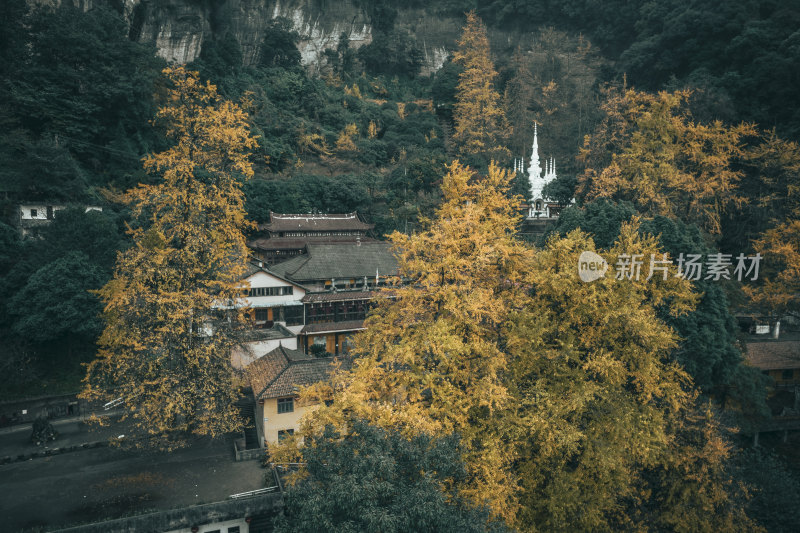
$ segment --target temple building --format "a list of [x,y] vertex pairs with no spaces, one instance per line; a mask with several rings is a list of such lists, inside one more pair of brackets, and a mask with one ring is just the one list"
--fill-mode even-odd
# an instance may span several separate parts
[[247,305],[253,309],[255,319],[252,330],[246,334],[245,347],[233,351],[232,360],[234,367],[243,369],[277,347],[301,350],[306,353],[338,355],[347,353],[351,347],[353,334],[364,329],[364,320],[375,299],[381,297],[378,289],[399,281],[398,263],[387,242],[357,242],[307,244],[302,254],[277,264],[265,265],[263,261],[254,260],[249,263],[245,279],[249,285]]
[[374,241],[362,243],[308,244],[306,254],[269,267],[270,272],[309,289],[301,300],[304,307],[304,326],[299,333],[298,348],[307,353],[317,349],[336,355],[349,351],[353,333],[364,329],[364,319],[378,293],[376,289],[397,280],[399,276],[397,259],[391,251],[391,243]]
[[307,244],[329,244],[371,242],[377,242],[366,235],[375,226],[360,220],[357,212],[338,214],[282,214],[270,212],[270,222],[258,226],[260,235],[248,244],[257,259],[269,265],[289,260],[293,257],[307,253]]

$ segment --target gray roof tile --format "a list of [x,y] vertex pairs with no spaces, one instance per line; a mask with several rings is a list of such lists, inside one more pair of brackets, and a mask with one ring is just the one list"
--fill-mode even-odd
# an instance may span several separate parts
[[761,370],[784,370],[800,368],[800,342],[796,341],[786,341],[778,340],[776,341],[747,342],[747,349],[746,358],[751,365]]
[[359,218],[357,212],[338,214],[282,214],[270,212],[270,223],[259,225],[258,229],[271,232],[290,231],[346,231],[359,230],[364,231],[372,229],[374,225],[363,222]]
[[367,242],[369,243],[308,244],[308,253],[270,267],[270,271],[301,283],[306,281],[336,279],[357,279],[365,277],[373,279],[377,273],[382,276],[398,274],[398,264],[394,255],[390,250],[390,244],[385,242]]

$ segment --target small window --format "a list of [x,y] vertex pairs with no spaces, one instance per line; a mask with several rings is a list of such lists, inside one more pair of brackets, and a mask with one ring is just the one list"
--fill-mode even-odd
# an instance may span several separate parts
[[289,397],[287,398],[279,398],[277,401],[277,412],[280,414],[285,413],[289,413],[294,411],[294,397]]
[[238,526],[228,527],[227,533],[240,533],[240,527]]
[[278,437],[279,443],[288,437],[293,436],[294,432],[294,429],[288,429],[286,430],[279,430],[278,433]]
[[30,211],[30,215],[33,219],[34,218],[38,216],[38,210],[36,209],[31,209]]
[[791,370],[783,370],[782,373],[781,379],[785,381],[788,381],[793,379],[793,375],[794,371],[790,369]]

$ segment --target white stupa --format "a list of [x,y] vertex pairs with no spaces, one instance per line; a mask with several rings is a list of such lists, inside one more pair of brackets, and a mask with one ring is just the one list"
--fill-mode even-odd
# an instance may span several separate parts
[[543,192],[544,187],[556,178],[555,161],[553,157],[545,161],[545,166],[544,173],[540,165],[538,145],[538,137],[537,124],[534,122],[534,134],[530,164],[528,168],[528,176],[530,184],[530,192],[528,218],[550,218],[555,214],[550,211],[550,204],[554,203],[553,199],[544,197]]

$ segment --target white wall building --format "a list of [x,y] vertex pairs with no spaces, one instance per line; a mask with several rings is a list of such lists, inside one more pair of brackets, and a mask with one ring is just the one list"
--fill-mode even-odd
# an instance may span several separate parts
[[[32,202],[19,205],[18,211],[19,219],[19,226],[23,237],[28,237],[38,228],[49,223],[54,220],[57,212],[66,208],[68,206],[55,204],[48,202]],[[102,212],[103,208],[99,206],[83,206],[85,212],[94,211]]]
[[297,349],[297,336],[304,327],[304,306],[302,300],[307,291],[305,287],[266,270],[262,263],[251,262],[246,279],[250,287],[246,300],[249,307],[254,308],[256,328],[249,333],[249,338],[245,347],[235,350],[232,356],[232,365],[237,368],[244,368],[267,353],[280,346],[291,349]]

